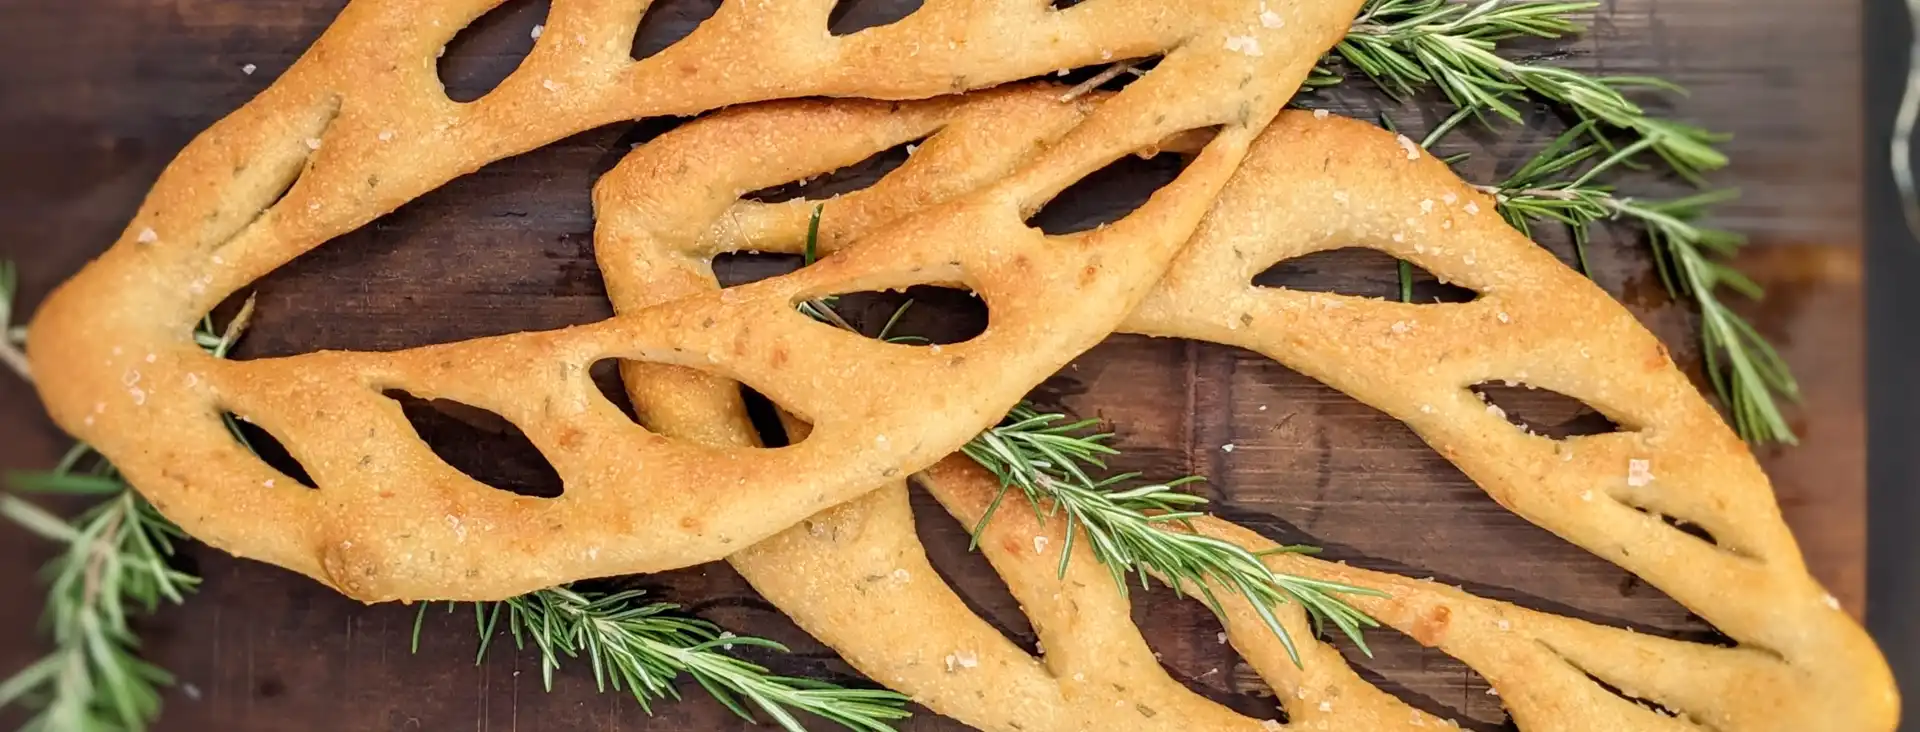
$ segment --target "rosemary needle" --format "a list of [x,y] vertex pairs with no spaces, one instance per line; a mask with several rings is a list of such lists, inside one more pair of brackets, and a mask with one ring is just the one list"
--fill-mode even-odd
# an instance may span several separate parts
[[[1097,560],[1105,566],[1123,592],[1129,588],[1129,573],[1137,573],[1143,586],[1155,575],[1178,593],[1193,591],[1218,614],[1222,612],[1215,588],[1244,595],[1296,664],[1302,663],[1295,641],[1280,623],[1272,608],[1290,601],[1299,603],[1319,629],[1329,622],[1371,656],[1361,631],[1379,623],[1342,599],[1337,594],[1382,595],[1376,590],[1273,572],[1252,553],[1231,543],[1183,530],[1185,520],[1204,515],[1195,509],[1207,503],[1207,498],[1177,490],[1201,478],[1189,477],[1164,483],[1125,487],[1141,476],[1132,472],[1095,478],[1087,469],[1105,472],[1105,458],[1119,453],[1106,443],[1113,435],[1094,431],[1095,419],[1063,423],[1065,415],[1043,414],[1024,404],[1015,407],[1002,423],[979,434],[962,447],[963,453],[998,477],[1002,489],[971,532],[976,541],[1010,490],[1018,488],[1038,512],[1064,512],[1067,519],[1067,537],[1061,549],[1059,572],[1064,574],[1076,539],[1084,533]],[[823,322],[854,332],[860,332],[818,299],[801,304],[802,311]],[[807,234],[804,261],[811,264],[817,243],[821,206],[815,206]],[[910,301],[891,316],[878,338],[899,343],[904,337],[891,335]]]

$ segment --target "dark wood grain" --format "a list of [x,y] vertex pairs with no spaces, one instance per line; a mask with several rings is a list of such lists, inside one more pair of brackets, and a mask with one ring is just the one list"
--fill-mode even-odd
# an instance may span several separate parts
[[[1774,294],[1748,310],[1794,365],[1807,391],[1792,419],[1805,444],[1762,454],[1813,569],[1851,609],[1863,601],[1864,485],[1856,7],[1810,0],[1622,0],[1607,3],[1592,34],[1554,48],[1568,65],[1607,72],[1661,74],[1694,89],[1674,113],[1735,134],[1725,182],[1746,192],[1721,220],[1755,239],[1745,264]],[[1278,538],[1322,543],[1336,559],[1455,582],[1491,596],[1676,637],[1707,638],[1712,629],[1633,577],[1504,512],[1397,422],[1261,357],[1217,346],[1116,337],[1059,374],[1038,397],[1118,426],[1129,470],[1207,476],[1224,514]],[[191,136],[272,81],[327,24],[341,0],[95,0],[0,5],[0,253],[22,264],[25,308],[113,239],[158,171]],[[419,655],[408,654],[412,609],[362,606],[274,569],[194,548],[186,556],[208,580],[201,594],[140,624],[151,656],[182,679],[168,697],[163,730],[741,729],[699,693],[648,718],[630,699],[595,693],[591,680],[574,668],[545,693],[531,654],[500,652],[476,667],[470,614],[430,614]],[[592,256],[589,186],[633,144],[659,132],[661,122],[598,129],[481,170],[293,263],[260,283],[261,311],[242,358],[332,348],[385,349],[598,320],[610,313]],[[784,673],[848,678],[848,669],[780,616],[722,564],[633,580],[737,630],[789,641],[797,652],[765,660]],[[1271,710],[1256,681],[1215,638],[1216,625],[1202,607],[1148,592],[1135,610],[1171,672],[1210,694],[1247,711]],[[1504,717],[1482,680],[1456,662],[1389,633],[1377,633],[1375,658],[1353,657],[1369,676],[1425,708],[1491,729]],[[1639,241],[1601,236],[1593,247],[1594,274],[1690,363],[1698,360],[1691,315],[1664,298]],[[441,67],[455,92],[477,96],[516,65],[545,6],[518,0],[452,46]],[[1032,642],[1030,627],[979,557],[966,553],[963,529],[921,498],[922,532],[939,567],[977,609],[1018,641]],[[48,549],[11,528],[0,531],[0,583],[15,590],[0,605],[0,672],[11,672],[39,652],[32,573]],[[23,383],[0,376],[0,467],[49,465],[66,446]],[[1291,286],[1384,295],[1393,278],[1387,262],[1340,253],[1275,274]],[[1052,215],[1067,228],[1111,213],[1168,171],[1146,163],[1087,189]],[[1448,142],[1480,153],[1465,170],[1487,179],[1523,155],[1534,137],[1470,132]],[[636,53],[658,51],[717,3],[662,1],[647,19]],[[1537,424],[1583,423],[1579,406],[1520,391],[1494,397]],[[835,33],[901,16],[903,2],[867,0],[836,11]],[[1369,117],[1383,105],[1363,85],[1315,94],[1309,103]],[[745,259],[724,265],[730,276],[763,276],[782,265]],[[1404,128],[1431,124],[1438,115],[1413,105],[1390,112]],[[954,729],[954,725],[922,714],[906,730]],[[964,311],[964,296],[935,311]],[[497,478],[525,466],[497,465]],[[1545,243],[1570,258],[1564,240]]]

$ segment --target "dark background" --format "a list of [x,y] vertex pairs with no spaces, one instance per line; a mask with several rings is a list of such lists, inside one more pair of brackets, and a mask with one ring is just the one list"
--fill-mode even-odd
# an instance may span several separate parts
[[[1672,113],[1736,136],[1726,147],[1735,164],[1715,179],[1745,192],[1718,220],[1754,238],[1740,265],[1773,292],[1765,303],[1742,306],[1793,364],[1807,395],[1791,412],[1802,446],[1759,451],[1813,570],[1854,613],[1869,607],[1863,317],[1862,18],[1856,5],[1815,0],[1622,0],[1607,3],[1587,37],[1531,50],[1587,71],[1661,75],[1693,89]],[[1312,541],[1357,564],[1439,577],[1485,595],[1677,637],[1710,638],[1712,630],[1656,590],[1501,510],[1397,422],[1259,356],[1211,345],[1117,337],[1051,382],[1043,394],[1080,414],[1110,419],[1129,453],[1123,464],[1159,476],[1207,475],[1225,515],[1281,538]],[[341,0],[95,0],[0,5],[0,254],[21,263],[24,310],[112,240],[160,169],[189,138],[272,81],[330,21]],[[477,667],[471,613],[430,615],[419,655],[408,654],[412,608],[360,606],[288,573],[195,548],[186,557],[207,579],[201,594],[140,624],[149,656],[182,680],[169,694],[161,730],[734,729],[725,712],[697,692],[648,718],[630,699],[597,693],[581,668],[562,671],[552,694],[542,691],[533,655],[499,652]],[[595,130],[471,175],[293,263],[259,283],[260,313],[240,358],[331,348],[383,349],[597,320],[610,313],[592,258],[588,187],[655,124]],[[731,570],[717,564],[635,581],[733,629],[788,640],[797,653],[765,660],[783,673],[841,678],[848,670],[759,600]],[[1204,608],[1154,593],[1135,603],[1142,625],[1174,674],[1238,707],[1261,709],[1259,682],[1220,644]],[[1383,631],[1366,673],[1421,707],[1491,730],[1505,719],[1482,679],[1450,658]],[[1639,240],[1601,235],[1592,248],[1595,277],[1668,342],[1684,365],[1698,362],[1691,311],[1667,301]],[[538,2],[515,0],[454,43],[441,67],[455,97],[475,97],[515,65],[544,9]],[[34,572],[49,546],[7,526],[0,529],[0,671],[7,674],[42,653]],[[962,529],[926,500],[920,514],[931,554],[960,591],[1011,634],[1030,641],[1024,620],[981,560],[966,553]],[[41,415],[30,387],[0,376],[0,468],[49,467],[69,443]],[[1293,263],[1273,277],[1294,287],[1385,295],[1394,291],[1390,260],[1334,254]],[[1065,221],[1109,215],[1169,173],[1164,163],[1129,163],[1054,212]],[[1911,532],[1900,513],[1876,513],[1873,620],[1894,619],[1901,567],[1884,561]],[[1450,146],[1480,151],[1463,172],[1486,183],[1524,156],[1539,136],[1475,132],[1452,137]],[[1521,391],[1494,395],[1505,408],[1540,426],[1591,424],[1580,404]],[[641,52],[663,46],[712,8],[705,0],[662,0],[642,30]],[[424,411],[422,430],[450,451],[498,457],[500,436],[465,433],[459,421]],[[1362,82],[1305,101],[1369,119],[1388,106]],[[1911,441],[1875,448],[1874,479],[1913,483]],[[902,14],[907,2],[848,2],[840,28]],[[1914,269],[1914,249],[1881,248],[1876,218],[1875,283],[1896,265]],[[1913,434],[1913,414],[1875,411],[1875,440]],[[1899,371],[1878,370],[1875,394],[1920,407]],[[1394,122],[1416,130],[1440,116],[1416,107],[1394,108]],[[1875,341],[1875,359],[1916,347],[1905,334]],[[495,458],[492,477],[510,479],[527,465]],[[955,729],[923,713],[906,729]],[[1912,287],[1876,287],[1876,297],[1912,297]],[[1879,30],[1905,22],[1877,6]],[[1547,130],[1559,121],[1538,110],[1534,121]],[[1672,191],[1649,180],[1634,192]]]
[[[1920,605],[1920,540],[1910,528],[1920,511],[1920,454],[1913,449],[1920,441],[1920,388],[1913,379],[1914,365],[1920,363],[1920,330],[1912,325],[1920,309],[1920,291],[1903,285],[1920,275],[1920,234],[1909,229],[1887,162],[1887,149],[1880,144],[1892,135],[1896,108],[1905,89],[1913,37],[1905,6],[1896,0],[1869,0],[1864,38],[1868,86],[1866,97],[1868,147],[1865,199],[1868,213],[1869,309],[1869,387],[1871,391],[1869,480],[1871,484],[1869,629],[1886,650],[1906,700],[1920,699],[1920,616],[1912,609]],[[1906,729],[1914,729],[1914,714],[1908,712]]]

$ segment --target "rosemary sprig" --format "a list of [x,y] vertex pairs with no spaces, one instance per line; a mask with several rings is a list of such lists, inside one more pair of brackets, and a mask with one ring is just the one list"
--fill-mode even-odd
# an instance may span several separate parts
[[1798,400],[1798,385],[1780,354],[1744,319],[1727,307],[1716,294],[1720,286],[1754,299],[1763,296],[1762,287],[1723,261],[1745,243],[1740,235],[1698,224],[1708,206],[1733,198],[1734,191],[1710,191],[1667,201],[1644,201],[1618,195],[1612,186],[1596,182],[1597,177],[1624,164],[1656,144],[1646,138],[1610,153],[1598,143],[1577,144],[1588,132],[1586,122],[1564,133],[1498,185],[1479,187],[1494,196],[1505,219],[1525,234],[1536,222],[1553,221],[1570,227],[1584,268],[1584,245],[1589,227],[1606,221],[1627,220],[1648,232],[1657,270],[1670,295],[1691,297],[1701,310],[1704,369],[1719,397],[1729,406],[1736,431],[1747,441],[1796,443],[1797,438],[1786,423],[1774,398],[1776,394]]
[[[56,649],[0,684],[0,707],[22,702],[41,708],[23,729],[49,732],[69,730],[137,730],[156,717],[160,706],[159,687],[172,683],[171,675],[137,656],[138,641],[127,621],[132,610],[152,612],[162,599],[179,604],[199,579],[168,565],[176,541],[185,537],[138,496],[119,485],[107,500],[69,522],[13,495],[0,496],[0,514],[67,548],[46,567],[51,580],[45,612]],[[70,485],[59,479],[70,476],[44,476],[31,482],[35,490],[93,495],[103,486],[83,475]],[[15,480],[16,490],[28,486]]]
[[[1379,624],[1337,594],[1385,596],[1377,590],[1271,571],[1255,554],[1229,542],[1170,527],[1186,527],[1187,520],[1206,515],[1197,509],[1209,500],[1177,489],[1202,478],[1191,476],[1170,482],[1120,487],[1141,477],[1139,473],[1122,473],[1096,479],[1086,469],[1106,470],[1104,459],[1119,452],[1106,443],[1113,435],[1094,431],[1097,420],[1083,420],[1062,424],[1064,414],[1044,414],[1023,403],[1002,422],[964,445],[962,452],[1000,478],[1001,491],[972,530],[976,540],[1009,492],[1018,487],[1042,517],[1064,511],[1068,527],[1058,569],[1063,575],[1079,531],[1084,532],[1094,553],[1124,592],[1130,584],[1127,575],[1136,572],[1144,590],[1149,576],[1157,576],[1178,594],[1190,587],[1218,614],[1222,612],[1214,586],[1244,595],[1296,664],[1302,663],[1294,641],[1271,610],[1289,601],[1299,603],[1320,631],[1330,622],[1367,654],[1372,655],[1361,631]],[[1316,548],[1292,546],[1281,550],[1312,554]]]
[[[680,614],[678,606],[665,603],[640,604],[641,591],[597,593],[557,587],[494,603],[475,603],[475,620],[482,641],[475,662],[483,660],[502,621],[519,649],[531,644],[540,653],[543,684],[551,691],[554,673],[564,658],[586,657],[599,690],[625,690],[650,714],[654,701],[680,698],[675,682],[684,673],[741,718],[756,721],[749,704],[789,732],[806,730],[793,711],[806,712],[859,732],[892,732],[890,721],[908,718],[905,696],[883,689],[847,689],[828,682],[770,674],[768,669],[727,653],[737,646],[787,651],[785,646],[769,639],[733,635],[706,621]],[[414,630],[415,650],[427,607],[423,603]]]
[[1590,76],[1563,68],[1512,60],[1494,52],[1499,42],[1522,37],[1557,39],[1583,30],[1573,17],[1600,6],[1596,1],[1545,2],[1490,0],[1468,5],[1441,0],[1374,0],[1368,3],[1334,53],[1392,95],[1404,97],[1429,84],[1437,86],[1454,106],[1480,114],[1487,111],[1516,123],[1524,121],[1517,105],[1531,98],[1547,99],[1573,112],[1583,121],[1596,123],[1594,141],[1611,148],[1610,130],[1623,131],[1636,140],[1650,141],[1650,149],[1683,177],[1700,184],[1704,172],[1724,167],[1728,159],[1713,146],[1727,138],[1694,126],[1654,117],[1623,94],[1637,88],[1679,93],[1684,91],[1670,82],[1647,76]]
[[[1196,475],[1164,483],[1123,487],[1141,476],[1130,472],[1095,479],[1087,469],[1106,472],[1105,458],[1119,453],[1108,444],[1113,435],[1094,431],[1095,419],[1060,424],[1066,416],[1041,413],[1024,403],[1015,407],[1002,423],[977,435],[962,447],[962,452],[998,477],[1001,490],[971,532],[976,541],[1009,492],[1018,487],[1042,517],[1065,511],[1068,536],[1061,547],[1059,571],[1063,576],[1079,532],[1085,532],[1097,560],[1104,564],[1122,591],[1129,589],[1128,573],[1137,573],[1143,586],[1155,575],[1180,594],[1192,587],[1217,615],[1222,612],[1214,587],[1244,595],[1296,664],[1302,663],[1296,645],[1271,608],[1297,601],[1313,620],[1317,632],[1330,622],[1370,656],[1362,629],[1379,626],[1377,621],[1338,597],[1337,593],[1383,596],[1381,592],[1356,586],[1273,572],[1254,554],[1234,544],[1182,530],[1208,500],[1177,488],[1201,480]],[[822,322],[859,333],[820,299],[801,304],[802,311]],[[805,264],[814,261],[822,208],[814,207],[802,256]],[[908,337],[890,335],[911,300],[892,315],[878,337],[893,343]],[[1288,551],[1313,552],[1311,547],[1288,547]]]

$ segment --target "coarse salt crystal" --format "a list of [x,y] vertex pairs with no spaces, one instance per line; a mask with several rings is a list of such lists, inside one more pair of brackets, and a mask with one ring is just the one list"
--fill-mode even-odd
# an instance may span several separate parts
[[1421,147],[1405,135],[1397,135],[1397,141],[1405,152],[1407,160],[1419,160]]
[[542,87],[550,91],[557,91],[561,88],[560,84],[550,79],[546,79],[542,81]]
[[1227,643],[1228,637],[1225,632],[1220,632],[1216,634],[1216,639],[1217,643],[1223,645]]
[[137,236],[137,242],[144,244],[150,244],[158,241],[158,236],[155,230],[151,228],[144,228]]
[[1506,415],[1505,411],[1497,405],[1493,404],[1488,404],[1486,410],[1488,414],[1498,418],[1504,419]]
[[959,667],[964,668],[976,668],[979,664],[977,654],[972,651],[957,651],[952,657]]
[[305,139],[305,145],[311,150],[318,151],[323,143],[320,138],[314,137],[310,137]]
[[1480,208],[1476,202],[1470,201],[1464,206],[1464,210],[1471,215],[1476,215],[1480,212]]
[[1250,36],[1228,36],[1225,41],[1225,49],[1252,57],[1259,57],[1263,55],[1257,38]]
[[1268,405],[1260,405],[1257,411],[1263,412],[1268,410]]
[[1332,705],[1330,701],[1324,700],[1319,703],[1318,708],[1319,711],[1324,713],[1332,711]]
[[1654,479],[1650,469],[1650,461],[1643,459],[1629,459],[1627,484],[1632,487],[1642,487],[1647,485]]
[[1396,321],[1390,328],[1391,331],[1396,334],[1404,334],[1409,331],[1410,328],[1405,321]]
[[1230,443],[1221,445],[1221,449],[1223,452],[1230,453],[1234,451],[1236,446]]
[[269,488],[274,488],[276,481],[270,478],[263,481],[263,486]]
[[1277,13],[1270,10],[1263,10],[1259,16],[1260,21],[1263,27],[1273,29],[1281,28],[1285,26],[1285,19]]
[[258,68],[255,64],[249,63],[243,65],[241,68],[243,74],[250,75],[254,74]]
[[900,582],[906,582],[909,578],[909,572],[903,568],[896,568],[891,574],[894,580]]
[[1826,594],[1821,601],[1829,608],[1836,611],[1841,609],[1841,604],[1838,599],[1838,598],[1831,594]]
[[1503,311],[1497,312],[1497,319],[1502,323],[1510,323],[1511,321],[1509,314]]
[[1338,203],[1345,205],[1349,203],[1350,197],[1348,193],[1344,191],[1334,191],[1332,198]]
[[1508,620],[1503,618],[1498,620],[1496,626],[1502,631],[1507,631],[1511,630],[1511,622]]
[[1458,197],[1455,193],[1449,192],[1442,196],[1442,201],[1448,205],[1452,205],[1458,201]]
[[1422,404],[1420,407],[1420,412],[1429,414],[1434,412],[1433,406],[1429,404]]
[[1036,554],[1044,553],[1049,543],[1048,537],[1041,535],[1037,535],[1033,537],[1033,546]]
[[531,30],[530,35],[532,39],[537,40],[544,34],[544,25],[534,25]]
[[395,133],[393,130],[383,130],[377,135],[377,139],[382,142],[389,142],[394,139]]
[[[1585,502],[1592,502],[1594,499],[1594,492],[1590,489],[1582,492],[1580,496],[1581,500]],[[1570,458],[1570,452],[1566,456]]]
[[1330,111],[1326,109],[1315,109],[1312,114],[1317,119],[1325,120],[1330,116]]
[[1431,213],[1435,205],[1434,201],[1430,199],[1425,199],[1420,202],[1419,205],[1423,213]]

